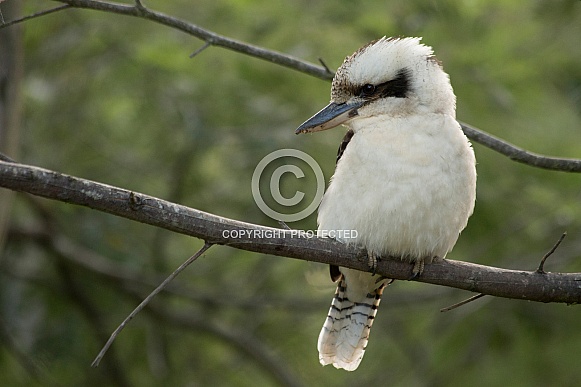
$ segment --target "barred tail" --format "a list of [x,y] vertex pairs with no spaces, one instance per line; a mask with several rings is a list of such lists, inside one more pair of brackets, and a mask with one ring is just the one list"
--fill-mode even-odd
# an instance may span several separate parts
[[346,279],[342,277],[337,288],[329,313],[319,336],[318,343],[319,358],[322,365],[332,364],[334,367],[352,371],[358,367],[364,354],[368,341],[370,330],[380,302],[385,283],[381,283],[376,290],[369,293],[359,302],[353,302],[348,299]]

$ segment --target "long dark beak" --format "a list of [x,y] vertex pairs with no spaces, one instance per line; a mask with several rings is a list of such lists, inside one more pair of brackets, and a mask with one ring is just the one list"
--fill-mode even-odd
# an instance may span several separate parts
[[365,101],[358,101],[356,102],[348,102],[339,104],[332,102],[298,127],[295,132],[296,134],[303,133],[315,132],[330,129],[343,123],[358,114],[356,110],[363,105]]

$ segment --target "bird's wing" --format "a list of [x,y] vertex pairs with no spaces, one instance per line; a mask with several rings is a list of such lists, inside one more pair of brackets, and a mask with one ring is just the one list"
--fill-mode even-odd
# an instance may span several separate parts
[[[349,129],[346,133],[339,147],[337,154],[336,163],[338,163],[349,143],[354,134],[353,130]],[[338,266],[334,265],[330,265],[330,276],[333,282],[337,282],[341,277],[341,273]]]
[[339,147],[336,160],[336,163],[338,163],[344,152],[347,147],[347,146],[354,134],[353,130],[349,129],[346,133]]

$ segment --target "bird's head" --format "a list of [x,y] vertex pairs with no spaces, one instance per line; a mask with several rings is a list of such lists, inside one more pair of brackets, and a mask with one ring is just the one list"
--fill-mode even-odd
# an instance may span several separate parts
[[438,60],[434,57],[432,48],[420,43],[421,38],[389,38],[383,37],[364,46],[346,59],[336,72],[332,83],[330,104],[300,126],[295,133],[313,132],[329,129],[342,124],[348,124],[360,118],[379,116],[404,117],[409,115],[429,113],[443,113],[455,116],[455,97],[448,76],[443,70]]

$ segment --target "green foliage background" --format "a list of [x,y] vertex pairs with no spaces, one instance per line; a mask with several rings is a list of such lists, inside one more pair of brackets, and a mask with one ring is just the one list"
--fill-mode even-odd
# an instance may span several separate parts
[[[531,303],[487,297],[446,314],[438,310],[471,295],[463,291],[398,281],[387,290],[374,326],[366,356],[356,373],[320,367],[315,344],[334,292],[326,266],[214,247],[174,281],[173,294],[165,293],[130,323],[117,339],[101,367],[93,369],[88,366],[115,327],[157,283],[201,246],[200,241],[82,208],[20,195],[15,202],[11,232],[0,261],[0,314],[6,335],[16,347],[0,346],[0,373],[4,385],[101,385],[180,386],[215,385],[251,386],[280,384],[272,372],[286,370],[288,385],[499,386],[576,385],[581,378],[581,313],[578,306]],[[87,10],[68,10],[26,22],[22,162],[160,197],[225,217],[276,227],[278,223],[262,214],[252,199],[250,181],[255,166],[267,153],[284,148],[300,149],[315,157],[329,180],[343,129],[307,136],[294,136],[294,128],[328,102],[330,83],[285,68],[219,48],[209,48],[190,60],[187,56],[204,43],[185,34],[145,20]],[[370,1],[366,2],[211,0],[165,2],[150,0],[144,5],[233,38],[286,53],[316,63],[319,56],[333,69],[358,47],[383,35],[423,36],[442,61],[457,94],[459,119],[529,150],[564,157],[581,158],[581,1]],[[514,269],[532,270],[565,229],[570,235],[546,265],[548,271],[581,272],[581,176],[541,170],[515,163],[483,146],[475,145],[479,173],[477,209],[450,258]],[[67,256],[36,233],[42,231],[76,246],[78,252]],[[313,179],[286,181],[290,193],[299,189],[312,195]],[[40,0],[26,2],[27,14],[56,4]],[[301,229],[316,229],[316,215],[289,226]],[[80,248],[97,267],[80,263]]]

